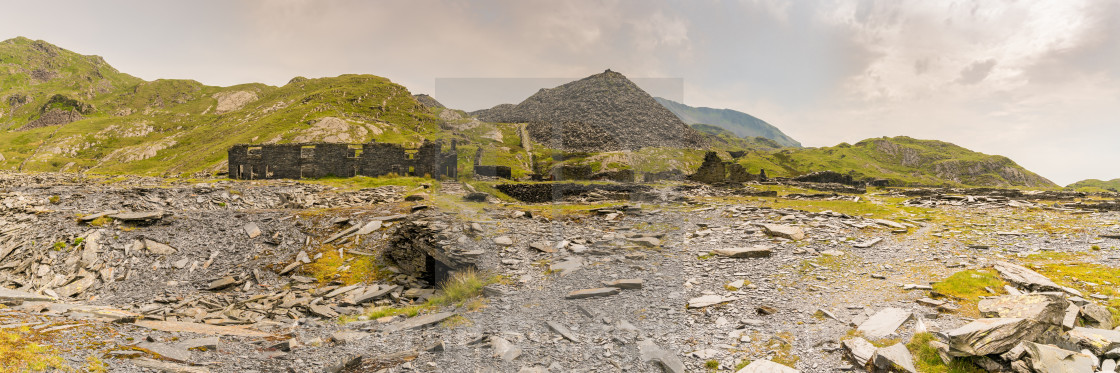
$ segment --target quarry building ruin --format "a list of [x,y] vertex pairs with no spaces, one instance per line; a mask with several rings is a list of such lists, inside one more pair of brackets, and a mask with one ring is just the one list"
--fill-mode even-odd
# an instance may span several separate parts
[[392,174],[404,176],[430,177],[439,179],[458,177],[456,141],[452,140],[449,151],[442,151],[442,142],[426,141],[419,147],[411,150],[399,144],[372,142],[361,144],[333,143],[300,143],[251,145],[247,144],[234,145],[228,151],[228,170],[230,179],[297,179],[333,176],[339,177],[368,176],[373,177]]

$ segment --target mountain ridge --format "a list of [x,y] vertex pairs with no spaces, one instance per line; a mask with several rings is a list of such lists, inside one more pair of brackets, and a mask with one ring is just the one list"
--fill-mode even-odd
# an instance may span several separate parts
[[788,136],[775,126],[750,114],[730,109],[719,109],[707,107],[695,107],[660,97],[653,97],[657,102],[667,108],[687,124],[705,124],[724,128],[742,138],[763,137],[772,140],[783,146],[798,148],[802,147],[801,143]]

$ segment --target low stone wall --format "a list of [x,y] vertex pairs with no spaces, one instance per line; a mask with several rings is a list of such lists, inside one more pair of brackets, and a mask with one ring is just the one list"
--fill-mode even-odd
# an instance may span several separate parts
[[544,203],[562,201],[569,198],[577,198],[594,193],[615,199],[630,200],[646,199],[651,188],[645,185],[633,184],[591,184],[587,185],[567,183],[527,183],[525,184],[501,184],[496,186],[497,189],[513,198],[523,202],[534,203]]

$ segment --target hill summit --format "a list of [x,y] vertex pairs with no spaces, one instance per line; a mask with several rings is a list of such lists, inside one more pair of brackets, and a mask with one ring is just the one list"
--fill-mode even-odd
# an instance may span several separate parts
[[591,151],[631,150],[647,147],[703,148],[708,144],[702,134],[687,125],[671,112],[622,74],[609,70],[550,89],[543,89],[516,105],[505,104],[472,113],[480,119],[489,122],[518,123],[528,123],[528,132],[535,140],[551,147],[566,150]]

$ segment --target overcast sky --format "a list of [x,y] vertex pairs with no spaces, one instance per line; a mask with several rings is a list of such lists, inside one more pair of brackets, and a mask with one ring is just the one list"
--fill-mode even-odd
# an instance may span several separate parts
[[[348,1],[314,0],[54,1],[5,1],[0,17],[0,39],[21,36],[44,40],[80,53],[100,55],[121,71],[146,79],[187,78],[222,86],[251,82],[282,85],[295,76],[315,77],[364,72],[387,77],[417,93],[428,93],[450,106],[469,110],[513,100],[493,96],[489,104],[446,87],[465,78],[555,82],[587,76],[608,68],[648,82],[671,82],[686,105],[738,109],[765,119],[807,146],[827,146],[874,137],[904,135],[952,142],[980,152],[1007,156],[1061,185],[1087,178],[1120,178],[1120,1],[929,1],[653,1]],[[448,97],[439,97],[440,80]]]

